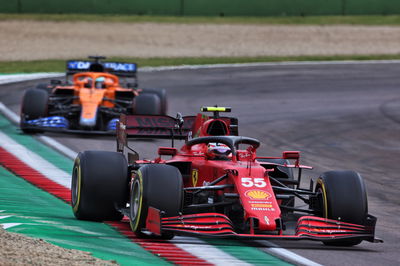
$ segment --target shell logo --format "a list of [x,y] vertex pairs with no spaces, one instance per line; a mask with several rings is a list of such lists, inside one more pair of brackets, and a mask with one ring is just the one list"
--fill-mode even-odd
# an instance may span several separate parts
[[271,195],[267,192],[260,190],[250,190],[245,192],[245,195],[250,198],[256,200],[267,199],[271,197]]

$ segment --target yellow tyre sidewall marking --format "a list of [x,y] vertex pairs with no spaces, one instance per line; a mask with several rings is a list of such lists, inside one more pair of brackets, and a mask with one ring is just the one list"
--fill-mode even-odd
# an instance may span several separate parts
[[[137,171],[137,176],[132,184],[132,190],[136,178],[139,178],[140,190],[139,206],[138,207],[136,220],[133,224],[132,219],[129,219],[130,223],[130,226],[132,231],[136,231],[138,227],[141,217],[140,218],[142,206],[143,190],[143,181],[142,174],[139,169],[138,173]],[[133,196],[132,193],[134,191],[131,191],[131,197]],[[130,206],[130,208],[133,208],[133,206]]]
[[77,170],[77,181],[76,179],[77,184],[76,184],[78,188],[77,191],[76,196],[77,198],[75,203],[73,206],[73,211],[76,213],[78,211],[80,202],[81,186],[81,170],[80,159],[78,156],[75,161],[75,167],[74,172],[76,168]]
[[325,186],[322,179],[318,179],[317,182],[321,187],[322,192],[323,196],[323,214],[324,218],[328,218],[328,206],[326,190]]

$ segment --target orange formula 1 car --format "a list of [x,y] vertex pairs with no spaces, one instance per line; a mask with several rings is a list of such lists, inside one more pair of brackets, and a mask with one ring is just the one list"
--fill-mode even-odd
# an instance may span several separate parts
[[47,131],[85,133],[114,134],[117,121],[120,114],[140,114],[165,115],[167,106],[165,89],[138,89],[136,79],[137,65],[133,63],[101,62],[106,57],[90,56],[93,61],[67,61],[66,81],[52,80],[50,84],[40,84],[35,88],[26,90],[22,102],[20,127],[24,132],[29,133]]
[[[366,188],[362,177],[355,171],[329,171],[322,174],[306,188],[300,187],[302,172],[313,168],[300,164],[300,153],[296,151],[284,151],[280,157],[260,157],[256,152],[261,143],[253,138],[238,136],[237,120],[217,114],[228,109],[219,107],[207,107],[202,110],[214,112],[214,117],[202,115],[172,118],[168,116],[152,116],[122,115],[117,126],[117,152],[101,151],[87,151],[79,153],[74,163],[71,192],[73,213],[80,220],[121,220],[124,215],[129,218],[132,231],[139,237],[155,236],[168,239],[176,235],[188,235],[220,238],[259,239],[314,240],[328,245],[349,246],[356,245],[363,241],[382,242],[374,236],[376,218],[368,213]],[[127,145],[127,139],[146,136],[156,138],[187,139],[180,150],[173,147],[158,147],[158,157],[152,160],[139,160],[138,155]],[[294,204],[295,197],[299,202]]]

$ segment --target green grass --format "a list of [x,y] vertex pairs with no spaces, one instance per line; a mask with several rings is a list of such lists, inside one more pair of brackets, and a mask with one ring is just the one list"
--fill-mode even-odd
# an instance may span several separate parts
[[[113,57],[106,59],[111,61],[113,60],[125,62],[134,62],[138,63],[139,67],[148,66],[166,66],[189,65],[216,64],[250,63],[259,62],[273,62],[296,61],[322,61],[345,60],[383,60],[400,59],[400,54],[395,55],[349,55],[327,56],[306,56],[284,57],[219,57],[191,58],[186,57],[178,58],[123,58]],[[47,72],[65,72],[65,60],[35,60],[33,61],[4,61],[0,62],[0,73],[4,74],[11,73],[24,73]]]
[[110,15],[78,14],[0,14],[0,20],[26,20],[49,21],[83,21],[96,22],[100,21],[105,22],[125,22],[134,23],[145,22],[168,23],[192,23],[229,24],[280,24],[321,25],[340,24],[363,25],[400,25],[400,15],[372,15],[368,16],[364,15],[354,16],[291,16],[269,17],[218,17],[186,16],[182,17],[174,16],[149,16],[127,15]]

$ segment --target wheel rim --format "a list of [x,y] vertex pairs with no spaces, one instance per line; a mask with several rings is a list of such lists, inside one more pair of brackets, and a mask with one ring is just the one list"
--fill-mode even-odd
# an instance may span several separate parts
[[326,218],[330,218],[328,216],[328,204],[327,200],[326,189],[324,184],[322,180],[319,179],[317,182],[319,186],[318,187],[317,191],[319,196],[318,196],[320,204],[322,215],[322,217]]
[[78,179],[78,171],[79,171],[78,167],[74,167],[72,178],[72,182],[71,187],[72,185],[71,193],[72,194],[71,196],[72,204],[74,207],[77,203],[79,190]]
[[137,224],[137,220],[139,216],[140,207],[141,203],[141,193],[140,184],[136,179],[132,187],[132,194],[130,204],[130,213],[131,219],[135,226],[136,228]]

